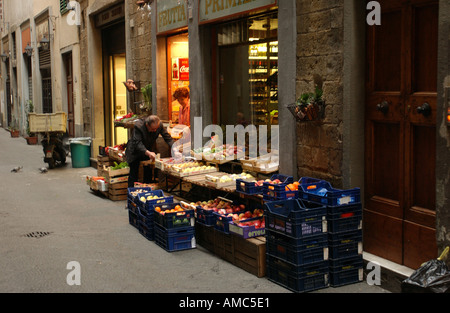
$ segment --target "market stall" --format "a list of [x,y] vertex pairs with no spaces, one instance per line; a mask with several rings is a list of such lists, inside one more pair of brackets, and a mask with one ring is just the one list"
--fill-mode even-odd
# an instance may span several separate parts
[[[135,187],[120,191],[122,200],[126,199],[129,216],[129,223],[135,227],[139,233],[168,252],[193,249],[200,245],[215,255],[259,277],[264,277],[294,292],[303,292],[355,283],[363,280],[362,245],[362,209],[359,188],[344,190],[333,188],[329,182],[315,178],[304,177],[295,182],[292,176],[270,172],[266,173],[255,172],[255,164],[260,169],[261,164],[269,164],[267,158],[244,159],[238,172],[223,171],[223,166],[229,162],[212,162],[195,157],[169,158],[158,158],[152,164],[165,178],[165,184],[146,185],[138,182]],[[107,188],[109,197],[118,193],[120,181],[126,178],[126,168],[120,168],[119,148],[113,147],[108,149],[112,157],[99,157],[98,176],[89,179],[89,186],[103,192]],[[196,193],[190,192],[195,188],[200,190]],[[266,174],[262,179],[259,174]],[[175,185],[180,190],[174,190]]]

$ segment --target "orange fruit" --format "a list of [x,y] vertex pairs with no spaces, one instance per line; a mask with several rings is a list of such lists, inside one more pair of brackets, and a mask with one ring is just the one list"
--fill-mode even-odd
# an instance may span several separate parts
[[161,208],[159,207],[155,207],[155,211],[157,212],[161,212]]
[[285,191],[292,191],[297,190],[297,189],[294,184],[288,184],[285,189]]

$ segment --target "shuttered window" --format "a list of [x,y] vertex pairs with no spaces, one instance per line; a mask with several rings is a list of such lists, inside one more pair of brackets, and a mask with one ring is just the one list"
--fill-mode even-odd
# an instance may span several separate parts
[[68,7],[67,9],[68,3],[71,1],[69,0],[60,0],[60,11],[61,15],[62,15],[67,12],[68,12]]

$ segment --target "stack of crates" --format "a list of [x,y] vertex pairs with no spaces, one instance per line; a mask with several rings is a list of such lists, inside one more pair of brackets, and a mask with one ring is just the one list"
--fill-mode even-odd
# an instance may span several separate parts
[[173,202],[171,203],[165,203],[157,206],[159,212],[155,212],[154,219],[155,229],[154,227],[155,243],[159,246],[169,252],[196,248],[195,231],[195,214],[194,209],[184,207],[182,211],[174,211],[178,207],[182,208],[181,203]]
[[138,206],[138,194],[144,192],[148,192],[152,191],[152,187],[129,187],[127,191],[127,207],[129,219],[129,223],[134,227],[139,230],[139,218],[138,213],[139,215]]
[[317,203],[295,199],[267,202],[265,206],[266,230],[266,271],[268,279],[294,292],[306,292],[328,287],[329,283],[328,247],[327,232],[326,207]]
[[326,206],[327,210],[328,232],[328,243],[330,255],[329,265],[330,269],[330,286],[337,287],[354,283],[359,282],[363,280],[362,216],[362,206],[359,188],[343,190],[333,188],[329,182],[309,177],[304,177],[300,179],[299,192],[299,198],[317,203]]
[[[129,214],[130,224],[136,227],[145,238],[152,241],[154,240],[154,210],[155,206],[165,203],[173,203],[173,196],[165,196],[163,190],[153,190],[149,187],[140,187],[136,188],[128,188],[128,194],[127,205],[129,209]],[[145,192],[138,193],[133,197],[131,195],[134,190],[139,190],[139,189]],[[154,197],[157,196],[157,199],[150,199],[150,197]],[[144,190],[149,189],[148,192]]]

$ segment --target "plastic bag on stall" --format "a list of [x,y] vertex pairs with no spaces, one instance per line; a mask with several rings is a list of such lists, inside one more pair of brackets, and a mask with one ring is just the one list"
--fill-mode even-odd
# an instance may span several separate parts
[[180,125],[176,125],[178,126],[182,126],[181,131],[182,136],[177,141],[176,140],[172,146],[171,153],[172,158],[176,159],[177,160],[190,157],[191,145],[191,134],[190,129],[188,126]]
[[424,263],[408,278],[403,281],[401,285],[402,291],[404,293],[450,293],[450,272],[444,261],[449,251],[449,247],[447,247],[438,259],[434,259]]

